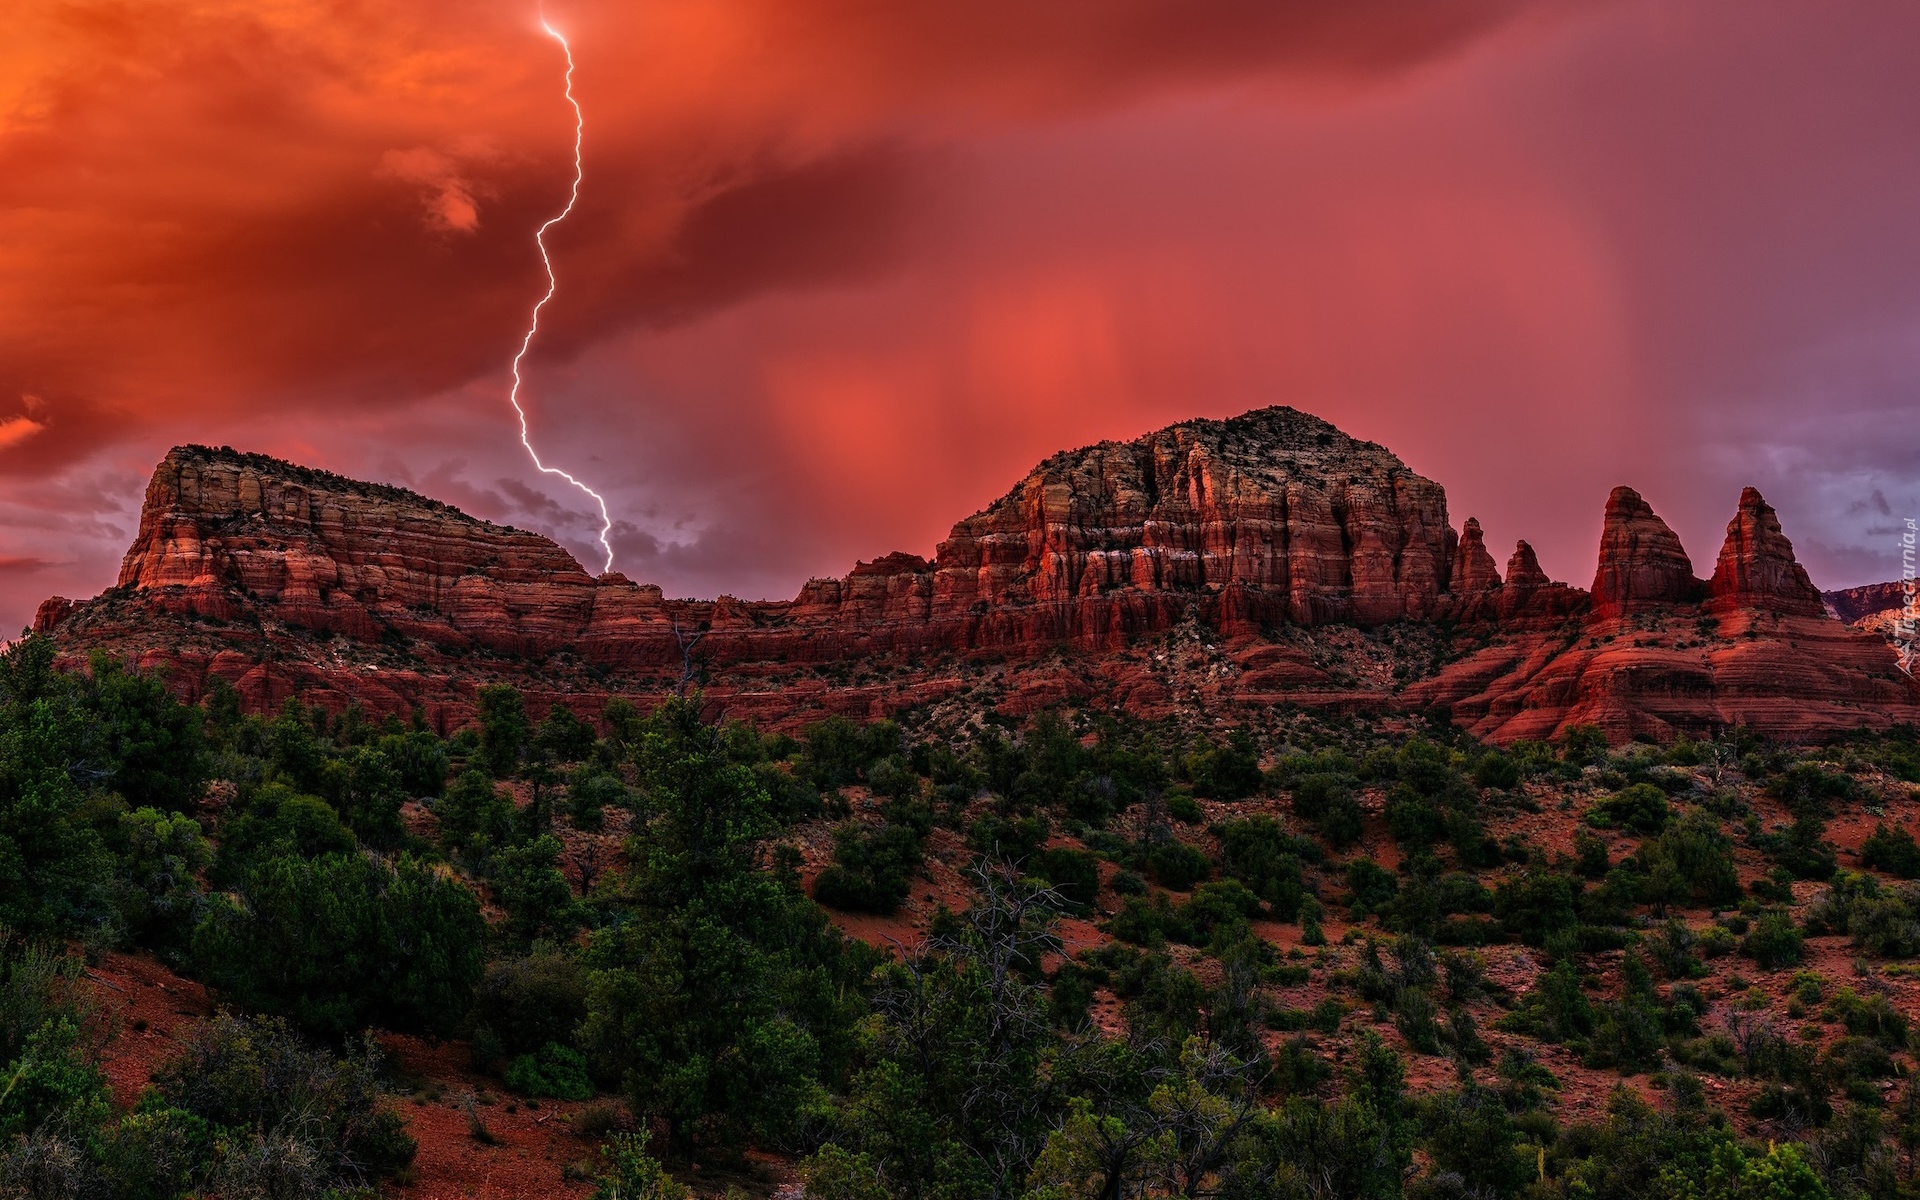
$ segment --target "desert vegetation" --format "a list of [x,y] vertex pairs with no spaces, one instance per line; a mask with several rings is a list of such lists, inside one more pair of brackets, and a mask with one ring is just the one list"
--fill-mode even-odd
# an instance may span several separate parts
[[[1499,748],[1476,744],[1439,714],[1379,721],[1292,710],[1248,730],[1057,709],[822,720],[787,735],[732,721],[697,694],[537,712],[511,687],[482,688],[473,725],[445,739],[415,722],[289,701],[276,716],[249,715],[221,688],[194,706],[107,657],[64,671],[44,638],[23,638],[0,658],[0,1196],[318,1197],[406,1187],[415,1148],[399,1080],[374,1031],[456,1042],[515,1104],[592,1103],[575,1125],[600,1151],[570,1188],[604,1197],[673,1197],[788,1178],[827,1198],[1089,1197],[1899,1197],[1913,1194],[1920,1100],[1912,1085],[1920,857],[1911,834],[1920,749],[1910,728],[1793,750],[1731,728],[1707,740],[1609,747],[1595,729]],[[89,963],[108,951],[142,954],[206,985],[223,1008],[173,1044],[135,1099],[116,1098],[104,1075],[125,1036],[89,979]]]

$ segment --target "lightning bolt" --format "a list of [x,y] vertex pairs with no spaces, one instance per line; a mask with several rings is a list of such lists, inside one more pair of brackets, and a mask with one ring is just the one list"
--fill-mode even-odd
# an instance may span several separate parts
[[545,464],[530,440],[527,414],[518,396],[523,385],[521,366],[539,329],[539,315],[557,291],[557,277],[544,239],[549,230],[566,219],[577,203],[583,176],[582,159],[584,114],[572,88],[575,65],[568,40],[541,15],[541,29],[559,44],[566,59],[565,96],[574,113],[573,176],[569,197],[563,209],[540,226],[535,237],[548,281],[545,293],[533,307],[528,327],[512,363],[512,386],[508,398],[518,418],[521,443],[539,472],[562,479],[595,501],[602,519],[598,541],[606,556],[603,573],[613,570],[614,553],[609,540],[611,521],[606,501],[598,492],[567,471]]

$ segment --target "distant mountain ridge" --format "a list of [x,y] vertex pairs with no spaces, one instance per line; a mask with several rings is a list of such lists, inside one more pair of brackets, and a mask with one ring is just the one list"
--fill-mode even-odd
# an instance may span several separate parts
[[[441,725],[463,721],[478,683],[510,679],[546,700],[588,708],[611,694],[647,694],[697,675],[739,712],[779,722],[826,710],[870,715],[967,694],[977,703],[1016,709],[1057,700],[1162,715],[1184,706],[1232,712],[1282,702],[1388,709],[1445,704],[1480,735],[1507,741],[1591,719],[1621,738],[1748,722],[1791,736],[1912,717],[1916,695],[1884,645],[1829,618],[1770,508],[1753,488],[1743,493],[1711,579],[1699,580],[1676,536],[1630,488],[1610,496],[1593,590],[1548,581],[1522,541],[1501,576],[1474,520],[1452,527],[1443,490],[1384,449],[1292,408],[1265,408],[1228,420],[1196,420],[1052,455],[989,507],[956,523],[931,560],[898,552],[804,585],[794,601],[675,600],[617,574],[593,577],[549,538],[476,519],[426,496],[223,448],[178,447],[157,466],[117,586],[91,601],[48,600],[35,620],[71,653],[99,648],[169,668],[177,688],[194,695],[219,676],[263,709],[293,693],[385,711],[423,708]],[[1312,643],[1410,622],[1452,647],[1444,668],[1357,687]],[[1145,651],[1149,643],[1198,629],[1216,668],[1207,678],[1170,683]],[[1649,663],[1609,658],[1628,631]],[[1498,645],[1468,652],[1463,628]]]

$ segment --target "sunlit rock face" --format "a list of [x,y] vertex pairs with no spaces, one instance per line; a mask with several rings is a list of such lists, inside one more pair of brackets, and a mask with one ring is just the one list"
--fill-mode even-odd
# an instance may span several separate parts
[[[272,709],[287,697],[401,713],[418,708],[442,728],[465,721],[480,683],[514,681],[537,701],[592,711],[608,697],[702,684],[735,712],[778,724],[829,711],[867,717],[972,691],[980,663],[996,663],[993,704],[1016,711],[1056,702],[1216,719],[1281,702],[1381,711],[1447,705],[1457,721],[1490,740],[1548,736],[1571,723],[1597,723],[1615,737],[1701,731],[1741,722],[1784,737],[1916,717],[1914,690],[1881,640],[1832,621],[1759,493],[1743,493],[1711,582],[1699,581],[1677,536],[1630,487],[1609,496],[1593,594],[1549,580],[1523,540],[1500,575],[1476,520],[1451,528],[1444,490],[1383,449],[1291,408],[1271,408],[1052,455],[988,508],[958,522],[930,559],[899,552],[858,564],[843,578],[809,580],[793,601],[675,600],[615,573],[593,577],[549,538],[483,521],[418,494],[226,449],[178,447],[157,466],[117,587],[90,601],[48,600],[36,620],[74,657],[98,648],[159,668],[188,696],[225,679],[253,709]],[[1415,629],[1442,657],[1349,669],[1328,652],[1382,628]],[[1154,646],[1176,637],[1203,645],[1208,666],[1173,686]]]

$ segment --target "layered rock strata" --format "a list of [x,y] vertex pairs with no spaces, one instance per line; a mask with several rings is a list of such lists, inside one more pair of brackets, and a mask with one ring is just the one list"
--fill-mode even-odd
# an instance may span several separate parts
[[[1912,693],[1883,644],[1825,619],[1774,513],[1754,491],[1743,494],[1711,585],[1698,581],[1680,541],[1631,488],[1610,496],[1593,594],[1549,580],[1523,540],[1500,577],[1477,521],[1450,528],[1444,491],[1382,448],[1293,409],[1273,408],[1225,421],[1188,421],[1127,442],[1106,442],[1049,457],[1000,500],[956,525],[930,558],[894,553],[805,585],[794,601],[677,600],[616,574],[593,577],[548,538],[475,519],[417,494],[225,449],[177,448],[157,468],[117,586],[91,602],[47,601],[36,621],[74,655],[97,647],[165,668],[190,696],[224,678],[261,710],[292,694],[389,711],[426,707],[440,725],[464,721],[475,685],[510,679],[540,699],[591,709],[610,694],[644,694],[698,676],[740,712],[778,720],[825,710],[866,716],[969,691],[968,672],[931,664],[1000,661],[1001,702],[1019,707],[1064,700],[1157,713],[1176,703],[1238,707],[1288,702],[1375,709],[1446,704],[1474,731],[1501,741],[1591,720],[1619,736],[1749,722],[1786,734],[1911,716]],[[1360,632],[1405,622],[1475,649],[1415,685]],[[1164,685],[1141,645],[1198,629],[1221,641],[1217,661],[1181,691]],[[1098,666],[1062,668],[1063,652]]]
[[1613,489],[1606,504],[1598,564],[1591,592],[1594,616],[1604,619],[1658,610],[1662,606],[1698,600],[1703,587],[1693,574],[1692,564],[1677,535],[1633,488],[1620,486]]
[[1783,534],[1776,512],[1754,487],[1744,488],[1710,581],[1708,608],[1717,612],[1755,609],[1805,617],[1818,617],[1824,613],[1824,600],[1804,569],[1795,559],[1792,544]]

